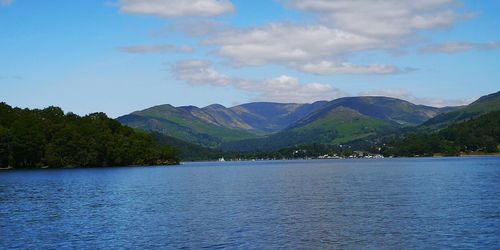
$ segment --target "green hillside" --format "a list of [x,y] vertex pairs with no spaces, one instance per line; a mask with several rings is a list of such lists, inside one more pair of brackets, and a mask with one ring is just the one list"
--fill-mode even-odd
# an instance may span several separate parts
[[269,103],[253,103],[241,105],[230,108],[215,104],[202,108],[192,106],[176,107],[169,105],[163,105],[154,107],[116,118],[121,123],[134,128],[161,133],[182,140],[204,146],[214,148],[225,142],[249,139],[254,138],[258,138],[268,134],[280,131],[309,113],[318,109],[327,102],[318,102],[313,104],[291,104]]
[[341,106],[329,111],[324,116],[302,126],[293,128],[289,131],[294,133],[308,135],[313,135],[313,133],[317,133],[321,135],[332,135],[331,137],[327,136],[317,141],[308,141],[311,143],[313,142],[325,144],[339,144],[366,137],[391,128],[393,127],[383,121],[362,114],[355,110]]
[[238,128],[233,128],[225,127],[217,122],[210,115],[206,115],[197,108],[191,107],[176,108],[170,105],[163,105],[136,112],[129,115],[123,116],[116,119],[121,123],[134,128],[161,133],[167,135],[186,141],[209,147],[216,147],[225,141],[238,140],[258,137],[257,135],[246,130]]
[[492,94],[484,96],[472,103],[455,111],[439,115],[429,120],[422,124],[421,129],[424,130],[432,130],[441,129],[446,127],[451,124],[460,122],[475,118],[487,113],[495,111],[500,110],[500,91]]
[[307,144],[316,144],[335,145],[363,138],[381,132],[395,129],[393,126],[385,122],[362,114],[355,110],[343,107],[338,107],[325,114],[322,117],[308,123],[293,127],[265,138],[232,142],[223,144],[222,149],[228,151],[256,151],[254,150],[262,151],[277,150],[284,148]]
[[403,139],[391,143],[383,149],[384,154],[388,155],[403,156],[430,156],[435,154],[452,155],[457,155],[463,153],[478,153],[476,152],[488,153],[499,152],[500,140],[500,111],[495,111],[464,122],[452,125],[435,133],[427,134],[412,134],[407,136]]
[[355,110],[361,114],[383,121],[394,126],[402,127],[407,126],[413,126],[418,125],[440,114],[452,111],[455,108],[439,108],[422,105],[418,105],[402,100],[394,98],[375,96],[363,96],[361,97],[347,97],[334,100],[330,102],[320,109],[301,120],[300,123],[309,123],[320,118],[334,109],[338,107],[346,107]]
[[277,149],[307,143],[340,144],[362,139],[402,127],[416,126],[437,115],[456,110],[453,107],[439,108],[413,104],[409,102],[393,98],[383,97],[345,97],[328,102],[324,101],[307,104],[286,104],[261,102],[244,104],[229,108],[219,105],[212,105],[202,108],[192,106],[176,107],[169,105],[161,105],[120,117],[117,120],[126,125],[139,129],[161,133],[175,138],[207,147],[216,148],[220,147],[225,150],[252,150]]
[[342,144],[376,137],[382,134],[394,133],[400,128],[417,125],[439,114],[455,110],[455,108],[438,108],[421,105],[416,105],[406,101],[387,97],[346,97],[327,102],[320,108],[311,112],[282,131],[264,138],[223,143],[222,150],[239,150],[243,151],[262,150],[272,150],[304,144],[310,144],[315,143],[331,145]]

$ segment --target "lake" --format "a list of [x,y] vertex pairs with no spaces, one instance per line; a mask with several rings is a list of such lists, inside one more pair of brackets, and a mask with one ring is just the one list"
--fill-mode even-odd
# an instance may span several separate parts
[[48,170],[20,170],[0,172],[0,249],[30,248],[76,248],[81,249],[114,248],[207,248],[211,249],[232,248],[258,249],[291,248],[455,248],[498,249],[500,245],[500,157],[467,157],[461,158],[378,159],[188,163],[173,167],[145,167]]

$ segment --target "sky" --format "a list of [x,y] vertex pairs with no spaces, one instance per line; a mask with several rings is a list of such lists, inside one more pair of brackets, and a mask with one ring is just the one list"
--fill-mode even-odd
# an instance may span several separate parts
[[500,1],[494,0],[283,0],[57,0],[0,0],[0,102],[24,108],[43,108],[49,106],[60,106],[66,111],[83,115],[94,112],[105,112],[112,118],[159,104],[207,106],[216,103],[228,106],[257,101],[293,103],[309,103],[320,100],[331,100],[346,96],[381,95],[404,99],[414,103],[436,106],[464,105],[483,95],[500,91]]

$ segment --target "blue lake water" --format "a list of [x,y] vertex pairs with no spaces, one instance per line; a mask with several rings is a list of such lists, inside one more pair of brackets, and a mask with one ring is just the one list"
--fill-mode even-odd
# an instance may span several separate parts
[[203,163],[191,163],[173,167],[152,167],[19,171],[0,171],[0,249],[29,248],[74,249],[117,248],[249,248],[253,249],[298,248],[453,248],[499,249],[500,245],[500,157],[382,159]]

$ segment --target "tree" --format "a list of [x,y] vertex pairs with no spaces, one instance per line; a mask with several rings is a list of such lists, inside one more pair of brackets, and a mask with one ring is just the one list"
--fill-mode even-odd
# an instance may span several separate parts
[[49,107],[42,110],[34,109],[34,110],[14,108],[0,102],[0,166],[11,166],[15,168],[52,167],[68,167],[144,165],[173,164],[178,162],[174,149],[160,145],[151,134],[136,132],[132,129],[122,125],[116,121],[107,117],[104,113],[95,113],[82,117],[71,113],[65,114],[59,107]]

